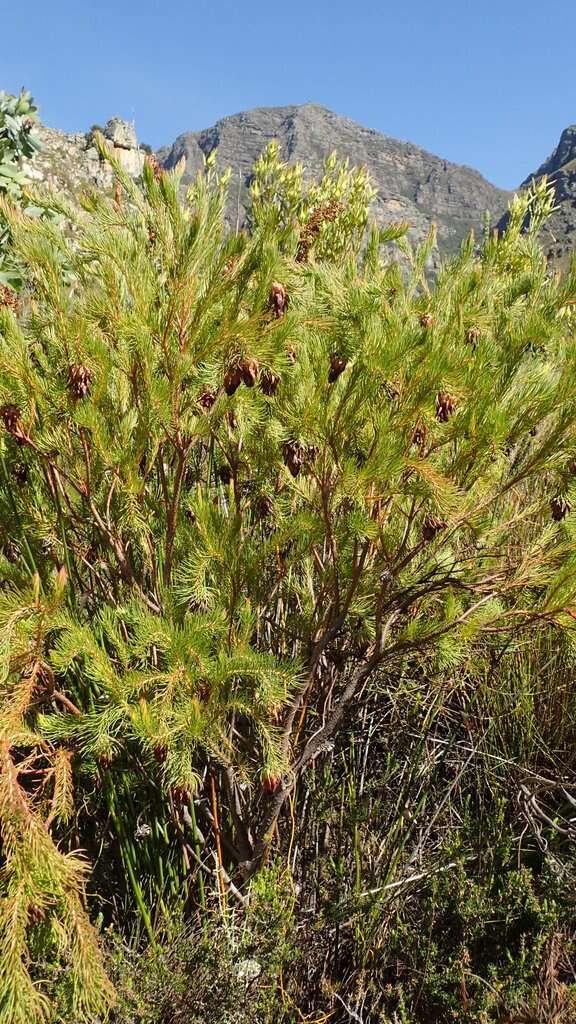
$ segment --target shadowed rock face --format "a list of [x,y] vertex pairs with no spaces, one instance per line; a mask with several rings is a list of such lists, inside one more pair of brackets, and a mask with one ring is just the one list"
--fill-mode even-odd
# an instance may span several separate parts
[[453,252],[471,229],[481,231],[486,211],[495,222],[506,208],[509,193],[495,187],[474,170],[447,162],[410,143],[395,140],[314,104],[301,106],[259,108],[224,118],[206,131],[183,133],[172,145],[159,151],[158,156],[167,168],[174,167],[183,156],[186,160],[185,181],[191,180],[202,166],[204,157],[217,147],[219,166],[232,168],[229,215],[230,220],[242,219],[250,173],[255,160],[270,141],[277,138],[284,159],[302,162],[309,176],[314,177],[320,173],[324,159],[334,150],[355,165],[365,164],[379,193],[372,210],[380,222],[408,220],[411,240],[421,241],[433,221],[437,224],[440,251]]
[[542,241],[548,257],[554,265],[566,266],[576,244],[576,125],[571,125],[563,131],[557,146],[549,158],[532,174],[527,177],[520,187],[524,188],[540,176],[547,175],[555,185],[557,210],[553,213],[542,234]]

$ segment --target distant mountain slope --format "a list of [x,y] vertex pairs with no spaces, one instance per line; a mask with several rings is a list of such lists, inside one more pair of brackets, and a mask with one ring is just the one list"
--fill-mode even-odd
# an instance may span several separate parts
[[575,247],[576,237],[576,125],[572,125],[563,130],[558,144],[549,158],[532,174],[528,176],[520,187],[525,187],[533,180],[546,174],[555,185],[557,209],[553,214],[543,232],[542,240],[548,256],[552,262],[558,265],[565,265]]
[[376,217],[383,222],[406,220],[410,223],[412,240],[422,240],[433,220],[437,224],[439,248],[445,252],[454,251],[472,228],[481,231],[486,210],[495,222],[505,210],[509,194],[489,183],[476,170],[448,162],[412,144],[395,140],[314,104],[300,106],[259,108],[224,118],[207,130],[181,134],[171,147],[164,148],[157,154],[167,168],[172,167],[184,156],[186,160],[186,180],[192,179],[202,165],[203,157],[217,147],[219,165],[233,168],[229,215],[234,219],[239,200],[241,211],[246,198],[246,189],[253,163],[271,139],[279,140],[284,158],[292,162],[301,161],[309,175],[317,176],[325,157],[335,150],[342,157],[348,157],[352,163],[366,165],[379,192],[374,209]]

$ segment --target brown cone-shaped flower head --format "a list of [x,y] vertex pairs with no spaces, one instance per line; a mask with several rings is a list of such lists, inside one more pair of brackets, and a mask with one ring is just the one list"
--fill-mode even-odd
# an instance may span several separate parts
[[176,786],[171,788],[171,794],[173,801],[176,806],[183,806],[189,803],[190,798],[190,794],[187,788],[183,786]]
[[161,177],[163,173],[163,169],[157,158],[154,154],[147,154],[145,158],[145,163],[150,169],[157,180]]
[[236,391],[242,382],[242,373],[238,365],[236,365],[229,368],[224,375],[224,388],[227,395],[230,396],[234,395]]
[[10,287],[0,284],[0,305],[11,309],[16,312],[19,308],[20,304],[19,297],[16,291]]
[[206,703],[210,698],[212,689],[211,685],[209,681],[205,679],[200,679],[197,684],[197,691],[196,689],[198,700],[202,703]]
[[418,424],[413,431],[411,439],[411,443],[421,449],[425,446],[428,434],[427,428],[423,424]]
[[444,392],[439,392],[436,398],[436,418],[441,422],[447,422],[456,409],[456,401],[454,397],[449,394]]
[[551,514],[554,521],[562,521],[571,510],[571,506],[567,500],[561,496],[554,496],[550,502]]
[[7,560],[13,564],[19,563],[20,558],[20,550],[17,544],[9,539],[7,539],[2,543],[1,548]]
[[93,377],[93,373],[85,366],[81,364],[74,364],[69,369],[69,375],[68,379],[69,387],[73,397],[79,400],[84,398],[88,394]]
[[294,478],[298,476],[304,461],[304,450],[298,441],[290,441],[283,444],[283,454],[285,464]]
[[29,439],[24,427],[19,408],[12,404],[6,404],[0,408],[0,418],[3,422],[6,430],[19,445],[23,445],[29,443]]
[[272,310],[276,318],[282,317],[287,310],[289,299],[285,286],[281,283],[277,282],[273,282],[271,288],[269,303]]
[[37,925],[41,923],[45,920],[46,914],[45,910],[37,904],[29,903],[28,908],[28,921],[30,925]]
[[268,368],[261,371],[259,382],[260,388],[264,395],[270,397],[274,396],[280,383],[280,377]]
[[258,377],[259,369],[259,363],[257,359],[253,358],[245,358],[239,365],[239,369],[241,373],[244,384],[248,387],[253,387]]
[[383,379],[381,387],[383,392],[390,401],[395,401],[400,397],[401,390],[399,382],[396,380]]
[[430,328],[433,324],[434,320],[433,316],[429,313],[424,313],[420,315],[419,320],[420,326],[426,329]]
[[334,383],[342,373],[346,367],[348,360],[344,357],[335,353],[331,358],[328,379],[329,383]]
[[207,389],[201,393],[198,399],[198,403],[205,412],[209,412],[214,405],[217,399],[217,395],[214,391]]
[[441,532],[447,527],[446,521],[431,515],[427,515],[423,521],[422,532],[423,539],[427,542],[431,542]]

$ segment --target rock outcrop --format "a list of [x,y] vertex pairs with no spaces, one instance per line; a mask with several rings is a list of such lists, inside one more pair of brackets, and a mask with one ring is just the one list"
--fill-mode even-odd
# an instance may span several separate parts
[[204,157],[217,147],[219,166],[232,168],[230,218],[236,220],[238,207],[244,209],[252,164],[270,140],[278,139],[283,157],[292,162],[301,161],[310,177],[319,175],[324,159],[333,151],[355,163],[366,165],[378,190],[374,213],[380,222],[408,220],[412,241],[421,241],[434,221],[437,225],[440,251],[453,252],[471,229],[481,230],[486,212],[496,221],[506,208],[509,194],[489,183],[476,170],[448,162],[410,143],[398,141],[313,104],[301,106],[260,108],[227,117],[205,131],[183,133],[172,146],[159,151],[158,156],[167,168],[174,167],[183,156],[186,161],[185,180],[191,180],[202,166]]
[[[26,174],[31,179],[47,187],[67,194],[73,198],[86,187],[111,188],[113,175],[110,166],[100,156],[94,144],[92,132],[82,133],[68,133],[40,124],[36,128],[42,144],[42,149],[25,167]],[[103,129],[104,136],[109,142],[115,156],[127,172],[135,176],[141,173],[145,154],[139,149],[135,131],[132,125],[117,118],[112,118]]]
[[114,155],[124,170],[136,178],[141,174],[144,162],[144,153],[139,149],[135,130],[133,125],[118,118],[112,118],[107,123],[104,129],[104,137],[111,142]]

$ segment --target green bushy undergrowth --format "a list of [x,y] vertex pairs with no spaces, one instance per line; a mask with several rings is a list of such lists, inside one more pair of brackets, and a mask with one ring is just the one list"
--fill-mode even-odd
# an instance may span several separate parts
[[439,878],[400,904],[375,907],[365,915],[358,909],[335,950],[330,907],[320,908],[316,922],[286,908],[294,899],[275,871],[268,874],[244,920],[231,913],[225,922],[182,926],[159,951],[130,949],[119,939],[111,946],[110,961],[120,1000],[112,1019],[118,1024],[290,1024],[329,1020],[344,1024],[356,1013],[361,1021],[387,1024],[489,1024],[506,1021],[531,1024],[570,1024],[576,1011],[576,988],[573,971],[574,902],[565,902],[566,888],[553,876],[507,866],[491,884],[471,874],[461,863],[447,877]]

